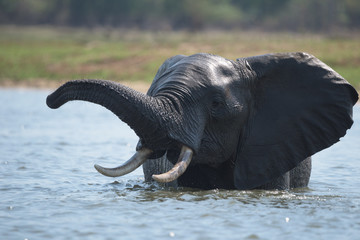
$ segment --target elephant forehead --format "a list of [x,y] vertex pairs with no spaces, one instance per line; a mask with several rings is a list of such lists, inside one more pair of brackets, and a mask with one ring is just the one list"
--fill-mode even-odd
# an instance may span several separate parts
[[224,84],[228,83],[236,77],[237,73],[232,65],[227,62],[211,61],[201,62],[197,61],[194,63],[192,62],[188,63],[188,62],[181,64],[177,65],[173,70],[169,79],[177,83],[184,83],[191,86],[204,86],[208,87],[213,85],[216,86],[224,86]]
[[229,60],[218,56],[207,54],[196,54],[185,58],[184,58],[163,72],[161,76],[158,77],[151,87],[149,92],[153,95],[161,92],[170,90],[193,91],[197,91],[198,89],[215,87],[222,88],[230,83],[233,79],[238,77],[238,73],[234,67],[233,63]]

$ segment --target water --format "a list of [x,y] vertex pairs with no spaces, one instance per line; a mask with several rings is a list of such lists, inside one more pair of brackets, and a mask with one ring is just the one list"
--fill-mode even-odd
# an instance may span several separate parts
[[309,188],[287,191],[232,191],[218,190],[204,191],[185,189],[167,189],[154,184],[144,184],[141,168],[126,176],[114,179],[99,175],[92,166],[95,162],[109,167],[119,165],[133,154],[137,141],[136,135],[110,112],[100,106],[83,102],[68,103],[58,110],[48,109],[44,101],[49,91],[33,90],[0,89],[0,239],[216,239],[359,239],[360,229],[360,105],[355,106],[354,113],[355,124],[345,137],[338,143],[314,156],[312,175]]

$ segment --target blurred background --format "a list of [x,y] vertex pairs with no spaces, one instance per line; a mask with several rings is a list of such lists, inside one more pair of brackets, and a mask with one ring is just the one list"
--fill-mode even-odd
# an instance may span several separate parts
[[79,78],[99,78],[134,83],[150,83],[158,68],[165,59],[176,54],[193,54],[199,52],[207,52],[223,56],[230,59],[274,52],[305,51],[316,56],[340,73],[358,89],[360,89],[360,0],[275,0],[271,1],[261,0],[120,0],[0,0],[0,85],[5,86],[21,85],[38,86],[51,86],[70,79]]

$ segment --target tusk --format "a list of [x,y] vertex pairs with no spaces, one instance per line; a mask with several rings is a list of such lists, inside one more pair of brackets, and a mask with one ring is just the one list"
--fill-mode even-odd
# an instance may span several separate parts
[[177,163],[176,164],[172,169],[165,173],[157,175],[153,175],[152,178],[158,182],[170,182],[175,180],[183,174],[186,170],[190,163],[192,158],[193,152],[189,147],[185,146],[183,146]]
[[117,177],[122,176],[129,173],[133,171],[143,164],[148,158],[152,152],[152,150],[145,148],[138,151],[126,162],[120,166],[113,168],[105,168],[96,164],[94,166],[97,171],[102,174],[109,177]]

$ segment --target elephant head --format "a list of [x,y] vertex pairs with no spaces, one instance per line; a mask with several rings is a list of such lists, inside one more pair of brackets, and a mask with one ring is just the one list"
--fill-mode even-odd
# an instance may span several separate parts
[[[50,108],[57,108],[71,100],[84,100],[99,104],[110,110],[131,127],[140,138],[137,148],[137,153],[127,162],[119,167],[110,169],[94,165],[97,170],[107,176],[119,176],[129,173],[147,161],[166,155],[167,159],[175,165],[171,170],[152,177],[159,182],[169,182],[177,179],[185,184],[188,176],[193,181],[221,181],[220,186],[241,189],[250,189],[267,183],[294,168],[306,158],[338,141],[352,125],[352,108],[358,98],[358,94],[350,84],[332,69],[316,58],[305,53],[282,53],[243,58],[234,61],[210,54],[197,54],[190,56],[179,55],[166,60],[159,69],[146,95],[117,83],[100,80],[77,80],[68,82],[47,97],[47,103]],[[205,176],[190,177],[192,173]]]

